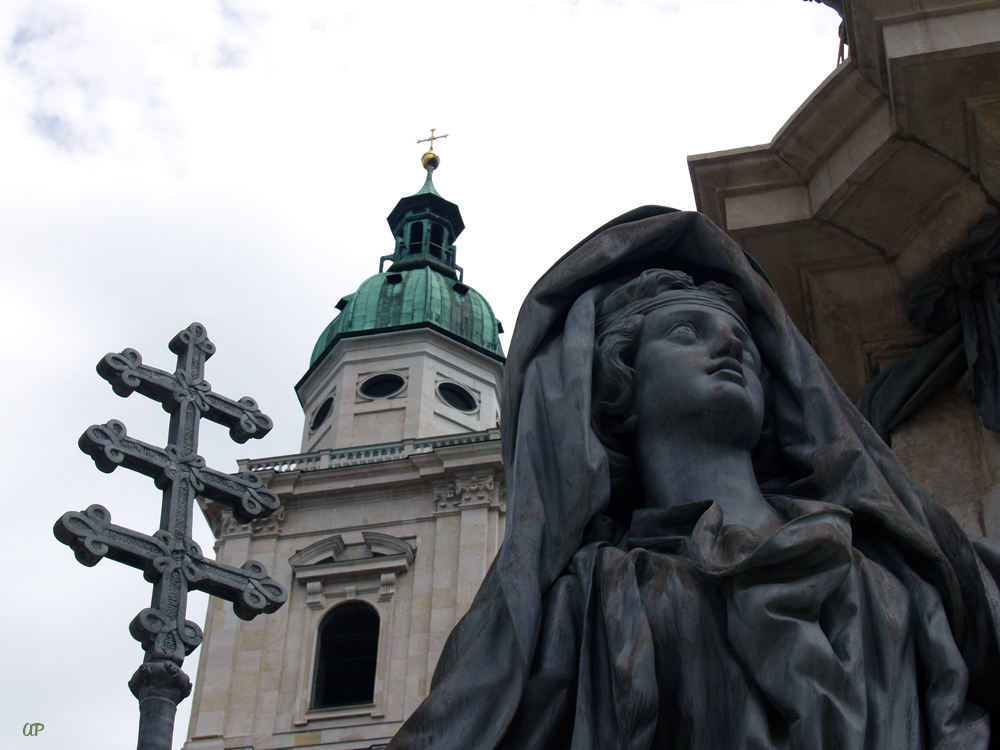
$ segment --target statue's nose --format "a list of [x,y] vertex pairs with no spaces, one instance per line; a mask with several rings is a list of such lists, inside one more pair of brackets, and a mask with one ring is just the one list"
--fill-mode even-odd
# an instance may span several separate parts
[[721,336],[721,342],[719,350],[719,355],[735,358],[738,362],[742,363],[745,349],[743,342],[731,331],[725,330]]

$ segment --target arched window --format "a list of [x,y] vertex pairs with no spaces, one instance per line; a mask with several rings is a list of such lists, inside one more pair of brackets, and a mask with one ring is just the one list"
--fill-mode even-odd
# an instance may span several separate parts
[[438,258],[442,258],[442,251],[444,243],[444,228],[440,225],[436,223],[431,223],[430,254]]
[[374,689],[379,627],[379,615],[373,607],[360,601],[351,601],[334,608],[322,621],[319,630],[319,645],[312,704],[313,709],[372,703],[374,699]]
[[422,222],[413,222],[410,227],[408,250],[409,255],[421,254],[422,250],[424,227]]

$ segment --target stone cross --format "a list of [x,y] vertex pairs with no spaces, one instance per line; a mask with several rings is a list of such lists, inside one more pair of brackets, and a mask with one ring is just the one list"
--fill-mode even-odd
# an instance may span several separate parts
[[200,590],[232,602],[236,615],[245,620],[277,610],[287,598],[285,588],[269,577],[264,565],[252,560],[237,568],[206,559],[191,537],[191,520],[197,495],[226,504],[241,523],[267,517],[279,507],[279,499],[250,471],[237,477],[208,468],[197,453],[200,418],[227,426],[237,443],[265,436],[273,424],[250,397],[234,401],[214,392],[203,377],[205,361],[216,351],[203,324],[193,323],[170,340],[170,350],[177,355],[177,369],[173,374],[144,365],[140,354],[132,349],[107,354],[97,365],[97,371],[122,398],[136,391],[161,403],[170,416],[167,446],[161,449],[129,437],[123,424],[116,420],[89,427],[79,440],[79,447],[93,458],[98,469],[109,474],[119,466],[148,475],[163,493],[160,527],[152,536],[112,524],[109,510],[95,503],[82,512],[68,512],[54,525],[55,538],[73,548],[78,562],[91,567],[105,557],[141,569],[153,588],[151,606],[138,613],[128,629],[145,650],[144,662],[128,684],[140,703],[139,750],[170,749],[176,704],[190,693],[190,681],[180,668],[184,658],[202,642],[202,628],[185,618],[188,590]]

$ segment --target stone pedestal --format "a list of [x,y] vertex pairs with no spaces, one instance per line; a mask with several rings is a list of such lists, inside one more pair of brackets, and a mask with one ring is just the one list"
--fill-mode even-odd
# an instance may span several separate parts
[[[969,228],[1000,205],[1000,3],[965,0],[852,0],[845,4],[850,56],[797,110],[770,144],[688,157],[698,209],[710,216],[762,264],[794,320],[851,398],[856,398],[871,379],[886,366],[930,339],[906,320],[904,299],[912,284],[944,258],[963,249]],[[969,534],[998,533],[992,501],[996,480],[995,436],[983,430],[966,387],[960,384],[930,402],[889,438],[913,475],[953,511]]]

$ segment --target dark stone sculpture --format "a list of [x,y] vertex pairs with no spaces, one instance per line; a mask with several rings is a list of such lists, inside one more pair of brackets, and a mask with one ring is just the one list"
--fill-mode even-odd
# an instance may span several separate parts
[[973,397],[985,427],[1000,433],[1000,216],[988,215],[969,231],[969,240],[963,253],[945,260],[915,284],[907,299],[907,316],[918,328],[939,336],[880,373],[866,388],[858,400],[858,407],[885,441],[892,429],[900,424],[934,393],[952,383],[967,371],[971,372]]
[[971,542],[951,517],[916,486],[801,337],[757,265],[702,215],[646,206],[616,219],[573,248],[533,287],[520,312],[505,371],[502,431],[508,487],[507,538],[466,617],[457,625],[441,654],[429,696],[397,733],[389,750],[474,748],[532,750],[822,748],[837,749],[990,748],[990,718],[1000,718],[1000,596],[993,576],[1000,572],[1000,548],[992,541]]

